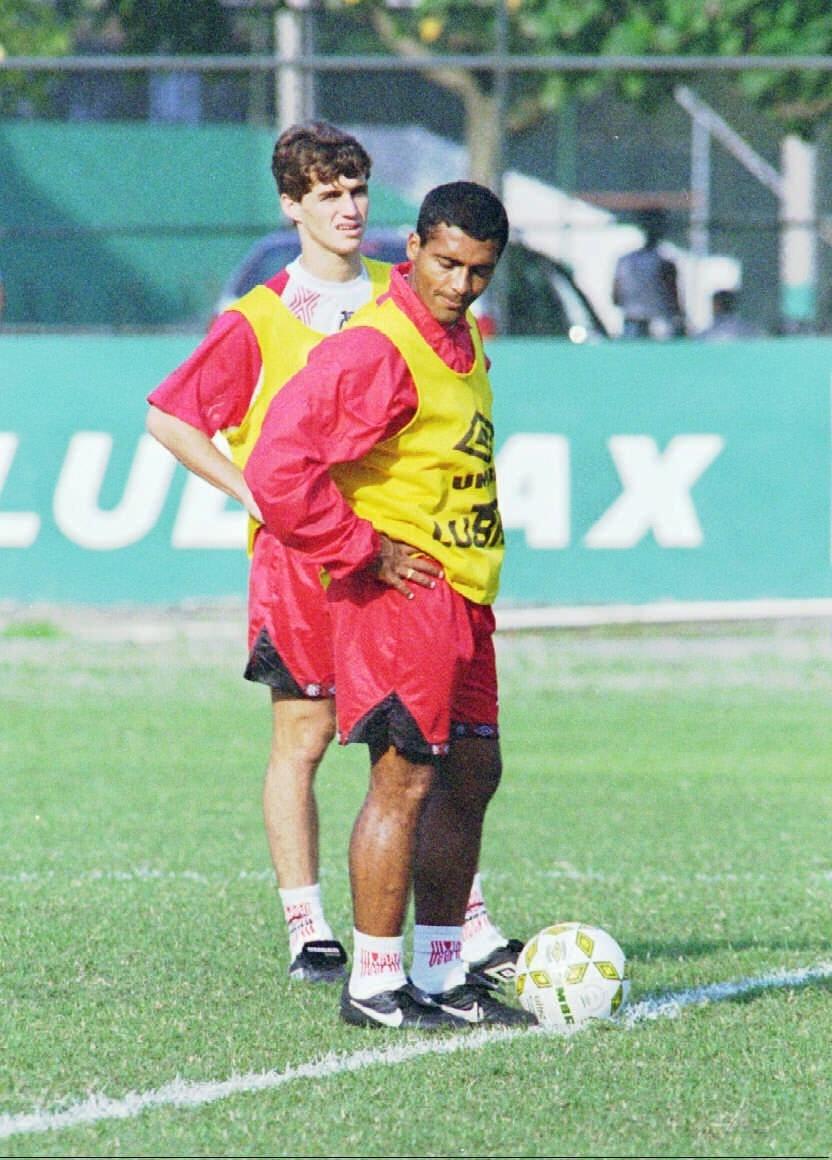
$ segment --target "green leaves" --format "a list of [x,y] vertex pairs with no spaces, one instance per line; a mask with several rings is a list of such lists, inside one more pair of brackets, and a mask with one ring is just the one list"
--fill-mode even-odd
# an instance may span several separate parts
[[66,51],[71,39],[69,24],[58,15],[51,6],[32,0],[0,0],[0,56],[33,55],[58,55]]

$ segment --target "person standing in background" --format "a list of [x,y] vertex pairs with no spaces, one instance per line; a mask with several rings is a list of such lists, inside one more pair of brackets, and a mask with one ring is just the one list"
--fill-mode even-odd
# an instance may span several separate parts
[[660,252],[660,246],[666,227],[666,216],[661,210],[649,210],[641,216],[640,222],[645,234],[644,246],[617,259],[613,284],[613,302],[622,309],[624,319],[622,337],[665,339],[684,335],[684,324],[678,289],[676,264]]
[[733,290],[723,289],[715,292],[712,297],[712,320],[711,325],[697,334],[698,339],[709,342],[732,341],[737,339],[762,337],[764,333],[762,329],[742,318],[738,312],[738,293]]

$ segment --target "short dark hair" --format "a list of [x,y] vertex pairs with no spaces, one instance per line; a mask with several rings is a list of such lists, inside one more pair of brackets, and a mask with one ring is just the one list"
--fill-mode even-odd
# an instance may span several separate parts
[[316,182],[331,183],[343,177],[354,179],[369,178],[372,165],[371,157],[355,137],[326,122],[314,121],[291,126],[280,135],[274,147],[271,168],[280,194],[285,194],[294,201],[300,201]]
[[421,244],[426,243],[439,225],[456,226],[471,237],[481,241],[495,241],[499,257],[508,239],[509,226],[506,211],[500,199],[485,186],[469,181],[456,181],[435,187],[424,197],[419,212],[416,228]]
[[666,210],[660,207],[652,207],[644,210],[638,215],[638,223],[644,231],[648,245],[655,246],[661,241],[668,228],[668,216]]

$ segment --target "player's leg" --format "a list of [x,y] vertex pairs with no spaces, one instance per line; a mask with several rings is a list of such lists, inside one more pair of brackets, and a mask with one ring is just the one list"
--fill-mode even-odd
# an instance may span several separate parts
[[351,998],[363,1000],[378,994],[395,993],[408,983],[403,964],[403,930],[411,886],[413,857],[419,820],[434,774],[432,765],[411,763],[391,746],[385,745],[377,751],[372,749],[369,788],[351,834],[349,861],[354,923],[354,951],[349,990]]
[[507,983],[514,979],[516,971],[516,960],[525,943],[519,939],[506,937],[494,922],[487,907],[482,887],[479,870],[474,876],[468,900],[463,928],[463,941],[462,956],[470,971],[484,976],[497,983]]
[[383,742],[378,748],[371,746],[370,784],[351,836],[349,863],[354,915],[354,945],[352,971],[341,997],[341,1017],[348,1023],[361,1026],[386,1026],[429,1030],[459,1026],[459,1019],[426,999],[411,983],[404,970],[403,929],[412,880],[412,865],[420,817],[434,777],[433,764],[419,760],[411,761],[394,747]]
[[[478,746],[477,741],[499,737],[498,725],[496,660],[493,641],[494,619],[490,608],[470,608],[475,653],[455,694],[452,730],[451,759],[470,771],[474,783],[466,788],[477,800],[483,813],[498,787],[502,769],[497,748],[497,760],[493,760],[489,750]],[[484,895],[481,876],[477,868],[472,876],[463,925],[463,958],[469,970],[483,975],[496,984],[513,980],[516,960],[523,944],[520,940],[506,938],[491,918]]]
[[497,737],[455,739],[447,756],[440,760],[434,785],[421,818],[415,858],[414,883],[415,916],[412,979],[419,993],[442,1010],[464,1022],[522,1026],[532,1022],[527,1013],[505,1004],[495,996],[493,984],[470,972],[463,958],[463,922],[470,885],[478,860],[486,808],[500,780],[501,761]]
[[[415,866],[416,898],[416,922],[461,923],[464,919],[471,884],[478,862],[484,816],[488,804],[499,783],[501,766],[498,742],[493,738],[473,737],[452,741],[448,755],[438,758],[437,776],[422,816]],[[453,877],[449,879],[448,867],[454,867]]]
[[318,814],[314,788],[314,777],[335,730],[332,698],[334,687],[329,611],[317,571],[262,529],[256,539],[249,586],[249,659],[246,678],[269,686],[272,704],[272,740],[263,791],[263,808],[268,844],[277,879],[290,942],[290,977],[310,981],[337,981],[346,975],[346,951],[334,938],[324,915],[319,879]]
[[[412,761],[391,745],[373,760],[369,790],[353,831],[350,849],[350,871],[355,920],[353,967],[340,1004],[344,1021],[364,1026],[385,1025],[429,1030],[473,1024],[525,1025],[534,1021],[526,1012],[504,1005],[481,979],[468,976],[460,957],[462,920],[472,867],[476,861],[486,799],[480,804],[469,792],[475,769],[490,761],[500,763],[495,740],[489,754],[459,754],[438,771],[430,764]],[[416,921],[413,981],[404,972],[402,934],[414,860],[416,864]],[[421,875],[428,849],[432,851],[428,873]]]
[[[473,874],[464,916],[462,957],[470,971],[484,976],[496,984],[510,982],[514,977],[517,957],[524,946],[522,940],[506,937],[493,921],[485,900],[480,872],[477,868]],[[466,778],[472,779],[467,790],[481,809],[483,818],[488,805],[499,785],[502,767],[498,752],[496,762],[485,739],[462,735],[452,742],[450,761],[465,771]],[[457,722],[455,728],[459,732],[467,728]]]
[[[415,683],[412,705],[429,707],[437,691],[445,700],[444,718],[435,699],[432,706],[437,733],[428,738],[440,752],[435,780],[421,817],[414,860],[414,951],[411,975],[414,984],[428,1000],[464,1022],[510,1025],[528,1023],[527,1016],[497,999],[490,983],[470,973],[462,954],[464,916],[478,862],[485,812],[500,782],[502,769],[497,718],[497,683],[493,644],[494,618],[490,610],[474,605],[448,588],[446,610],[438,609],[445,626],[441,638],[454,661],[447,689],[438,689],[436,672],[427,655],[421,657],[427,677],[420,687]],[[440,637],[434,632],[426,638],[432,643]],[[430,711],[422,719],[432,720]]]
[[421,818],[414,861],[414,947],[413,978],[417,986],[430,993],[441,992],[465,982],[467,971],[462,955],[463,925],[470,888],[478,862],[485,810],[500,778],[500,753],[497,738],[466,738],[452,742],[448,754],[438,760],[435,780]]
[[289,936],[290,977],[310,981],[336,981],[345,975],[346,952],[335,939],[324,914],[319,877],[318,812],[314,789],[315,775],[334,733],[334,710],[330,698],[316,700],[288,698],[272,690],[272,742],[263,790],[263,810],[268,845],[279,888],[279,893]]
[[328,590],[333,621],[336,680],[339,686],[336,708],[341,741],[367,744],[370,752],[370,778],[367,793],[352,832],[349,859],[354,918],[354,942],[352,970],[341,997],[341,1017],[349,1024],[423,1029],[459,1026],[459,1020],[431,1004],[415,991],[405,972],[403,927],[412,884],[413,858],[419,820],[435,774],[432,748],[395,691],[404,657],[410,662],[414,619],[401,595],[370,576],[357,575],[332,582]]
[[282,889],[291,890],[318,882],[319,825],[317,804],[313,788],[315,775],[334,733],[334,704],[331,698],[316,700],[290,698],[272,689],[272,740],[263,790],[264,817],[270,854],[278,881]]
[[[465,907],[477,859],[481,821],[471,830],[470,816],[484,813],[485,805],[460,801],[468,790],[467,778],[450,771],[449,784],[433,799],[438,775],[436,758],[449,750],[452,708],[460,675],[477,655],[467,602],[444,582],[408,601],[373,577],[355,576],[332,582],[328,591],[333,615],[338,723],[341,740],[367,743],[371,752],[371,785],[352,837],[350,860],[355,920],[353,968],[342,996],[341,1015],[348,1023],[428,1028],[476,1023],[526,1023],[525,1015],[501,1004],[481,981],[468,981],[460,955]],[[412,984],[404,973],[402,930],[411,881],[415,881],[417,922]],[[422,852],[435,841],[438,849],[429,874],[418,873]],[[435,816],[435,828],[424,816],[425,809]],[[496,684],[492,692],[496,721]],[[443,969],[435,987],[437,965]]]
[[368,790],[352,832],[349,855],[350,878],[353,895],[355,926],[363,932],[378,937],[393,937],[401,934],[410,893],[413,859],[419,823],[434,777],[433,764],[410,761],[390,745],[373,757]]

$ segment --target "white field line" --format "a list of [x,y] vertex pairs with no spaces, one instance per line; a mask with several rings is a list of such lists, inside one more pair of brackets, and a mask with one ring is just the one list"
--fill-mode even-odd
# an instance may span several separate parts
[[158,882],[180,881],[205,885],[229,884],[235,882],[253,881],[258,883],[274,881],[274,873],[272,869],[241,870],[235,874],[216,874],[210,875],[194,870],[161,870],[146,866],[137,866],[126,870],[106,869],[92,869],[75,872],[69,871],[24,871],[0,874],[0,882],[23,885],[58,881],[63,879],[73,882],[99,882],[104,881],[127,882],[133,881]]
[[[528,1029],[478,1029],[465,1032],[456,1037],[413,1041],[378,1049],[366,1049],[348,1054],[331,1053],[318,1060],[283,1070],[233,1075],[226,1080],[201,1082],[177,1079],[159,1088],[144,1092],[132,1092],[120,1098],[112,1098],[99,1093],[55,1111],[36,1110],[32,1112],[0,1115],[0,1138],[65,1129],[112,1120],[132,1119],[147,1111],[163,1107],[194,1108],[239,1095],[274,1090],[294,1081],[308,1079],[318,1080],[377,1066],[395,1066],[423,1056],[439,1056],[474,1050],[526,1036],[548,1034],[541,1027]],[[731,982],[717,983],[656,997],[648,997],[626,1008],[616,1020],[620,1026],[630,1029],[639,1024],[679,1016],[685,1008],[729,1000],[752,993],[775,988],[798,987],[832,978],[832,961],[810,967],[773,973]]]
[[[21,871],[0,873],[0,884],[17,885],[33,885],[65,881],[77,884],[83,882],[181,882],[209,886],[248,882],[258,884],[275,882],[272,868],[244,869],[227,874],[219,873],[209,874],[195,870],[164,870],[142,865],[123,870],[96,868],[74,872],[70,870]],[[568,880],[616,884],[620,889],[623,884],[620,876],[591,868],[579,868],[561,862],[552,868],[540,871],[541,877],[553,880]],[[690,881],[712,885],[723,883],[765,883],[783,877],[779,873],[766,871],[727,871],[699,872],[690,875]],[[640,882],[647,880],[653,883],[678,883],[678,877],[662,871],[644,869],[641,873]],[[807,880],[814,882],[832,882],[832,869],[812,870],[806,872]],[[483,874],[491,883],[517,878],[513,873],[489,870]],[[322,874],[326,878],[331,872],[323,867]]]

